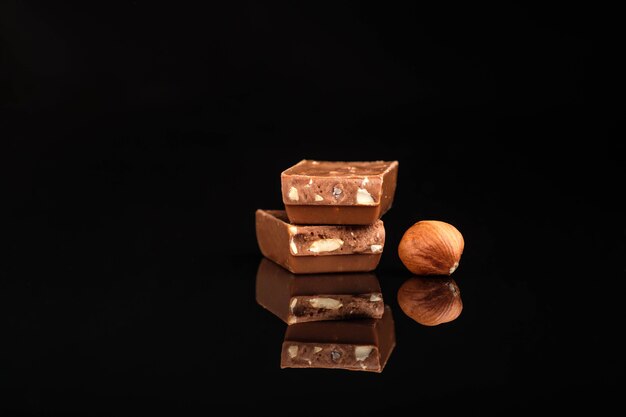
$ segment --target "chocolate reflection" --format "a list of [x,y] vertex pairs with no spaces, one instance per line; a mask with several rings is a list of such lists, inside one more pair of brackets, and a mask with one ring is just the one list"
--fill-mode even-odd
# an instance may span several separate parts
[[382,372],[396,344],[394,322],[390,306],[385,306],[383,315],[381,319],[368,319],[299,323],[287,327],[281,351],[281,368],[317,368],[340,369],[357,371]]
[[460,290],[457,284],[452,278],[445,276],[432,276],[426,277],[420,276],[411,278],[404,282],[399,289],[397,295],[398,302],[403,312],[408,316],[420,324],[428,326],[434,326],[453,321],[460,315],[463,308],[463,304],[461,299]]
[[256,302],[288,324],[281,351],[281,368],[321,368],[376,372],[382,372],[396,344],[394,322],[391,309],[384,304],[379,281],[374,273],[313,274],[294,274],[270,260],[264,257],[258,267],[256,279]]
[[354,319],[363,318],[381,318],[384,310],[384,304],[378,279],[374,273],[313,274],[297,275],[292,273],[266,258],[262,258],[257,271],[256,282],[256,302],[288,324],[317,321]]

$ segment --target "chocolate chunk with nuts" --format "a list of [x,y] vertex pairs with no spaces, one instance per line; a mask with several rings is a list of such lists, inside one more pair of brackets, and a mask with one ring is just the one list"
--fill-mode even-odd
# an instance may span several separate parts
[[398,161],[362,161],[356,162],[303,160],[281,173],[281,185],[283,200],[290,223],[298,224],[372,224],[391,208],[395,192],[398,169]]
[[382,221],[378,220],[370,225],[355,226],[351,225],[315,225],[303,226],[289,223],[285,211],[279,210],[256,210],[256,234],[259,247],[263,255],[273,261],[294,273],[361,272],[373,271],[378,264],[384,247],[385,239],[385,229]]

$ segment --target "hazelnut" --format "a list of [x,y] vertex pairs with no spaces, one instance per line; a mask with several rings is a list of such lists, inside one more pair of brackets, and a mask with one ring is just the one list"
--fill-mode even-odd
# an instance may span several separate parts
[[340,308],[344,305],[340,301],[332,298],[324,297],[314,297],[309,300],[309,302],[313,308],[316,308],[330,310],[335,310]]
[[298,350],[299,350],[298,346],[294,345],[288,347],[288,353],[289,357],[293,359],[294,358],[298,355]]
[[333,238],[328,239],[320,239],[313,242],[310,246],[308,250],[314,253],[327,252],[331,252],[341,248],[345,244],[341,239]]
[[288,196],[290,200],[294,201],[298,201],[299,199],[299,195],[298,190],[294,187],[292,186],[289,191]]
[[364,188],[358,188],[357,192],[356,197],[357,204],[364,205],[371,205],[375,204],[375,202],[372,197],[370,193]]
[[370,355],[374,348],[373,346],[356,346],[355,349],[355,358],[356,360],[361,362],[367,359]]
[[459,288],[453,279],[446,277],[415,277],[409,279],[402,284],[397,293],[397,300],[403,312],[408,316],[420,324],[428,326],[433,326],[452,321],[456,319],[461,313],[463,306]]
[[403,235],[398,248],[398,254],[402,262],[408,270],[417,275],[451,275],[458,266],[464,247],[464,240],[462,234],[452,225],[445,222],[433,220],[422,220],[411,226]]

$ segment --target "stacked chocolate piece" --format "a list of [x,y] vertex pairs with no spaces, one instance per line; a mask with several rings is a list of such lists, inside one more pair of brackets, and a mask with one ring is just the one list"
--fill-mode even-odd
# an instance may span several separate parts
[[347,162],[303,160],[281,173],[282,195],[286,210],[256,210],[256,234],[259,247],[264,257],[258,269],[256,287],[257,302],[288,324],[282,348],[281,367],[330,368],[381,372],[395,345],[394,325],[391,310],[384,303],[378,279],[373,272],[378,265],[384,248],[385,230],[381,218],[391,207],[396,188],[398,161]]

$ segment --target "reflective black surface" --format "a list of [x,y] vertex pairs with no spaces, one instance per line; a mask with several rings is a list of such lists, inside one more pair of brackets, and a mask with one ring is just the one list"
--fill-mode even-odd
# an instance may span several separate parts
[[[609,278],[594,286],[572,274],[559,273],[524,270],[524,266],[499,271],[481,256],[477,238],[466,228],[468,248],[455,277],[461,288],[464,306],[461,316],[453,322],[431,328],[420,326],[402,313],[395,300],[396,289],[409,275],[396,267],[393,252],[385,256],[387,265],[378,272],[385,300],[392,306],[396,322],[397,346],[381,375],[310,369],[278,369],[285,324],[256,304],[254,297],[254,279],[259,259],[256,255],[223,258],[232,268],[218,270],[213,257],[195,258],[192,254],[169,252],[135,262],[97,264],[100,257],[66,259],[67,264],[45,262],[49,266],[3,282],[2,301],[4,330],[3,365],[8,399],[4,408],[27,410],[91,410],[88,414],[116,415],[156,408],[208,410],[215,404],[229,404],[236,392],[243,400],[232,407],[261,413],[285,415],[301,402],[301,385],[314,384],[325,392],[342,393],[325,401],[337,410],[368,413],[402,406],[407,397],[420,401],[422,407],[435,408],[445,398],[455,410],[505,409],[512,411],[516,404],[530,405],[547,398],[552,405],[567,401],[571,395],[580,395],[585,405],[601,400],[612,403],[623,363],[621,337],[614,327],[619,311]],[[365,391],[376,391],[385,402],[354,402]],[[509,258],[519,265],[529,253]],[[45,274],[51,271],[63,271],[60,275]],[[586,282],[590,287],[576,288]]]
[[[209,415],[220,405],[258,415],[369,415],[398,412],[452,414],[585,410],[600,412],[620,403],[624,375],[623,300],[626,229],[624,222],[624,145],[608,133],[619,118],[599,93],[613,91],[611,65],[597,65],[591,56],[613,36],[594,41],[592,8],[514,5],[451,7],[447,4],[405,6],[336,4],[332,7],[219,2],[187,7],[141,1],[49,5],[32,2],[0,2],[0,136],[4,207],[0,285],[0,415],[134,416],[163,412]],[[279,172],[303,158],[341,160],[399,159],[398,188],[393,208],[383,217],[388,241],[376,274],[396,320],[397,346],[382,374],[278,368],[285,324],[255,303],[254,279],[261,256],[254,240],[254,210],[281,208]],[[454,277],[462,293],[464,309],[456,321],[431,328],[421,326],[402,314],[395,300],[396,290],[409,276],[394,251],[404,230],[421,218],[447,221],[462,231],[467,246]],[[603,22],[615,14],[602,11]]]

